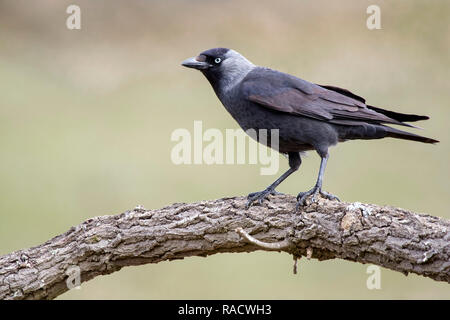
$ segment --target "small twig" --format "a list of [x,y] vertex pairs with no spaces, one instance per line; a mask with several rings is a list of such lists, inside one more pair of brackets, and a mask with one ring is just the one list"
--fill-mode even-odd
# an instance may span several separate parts
[[250,235],[240,227],[236,229],[236,232],[246,239],[251,243],[261,247],[268,250],[284,250],[290,247],[291,246],[291,242],[290,241],[286,239],[282,241],[278,242],[269,243],[258,240]]
[[293,265],[293,274],[297,274],[297,272],[298,260],[301,258],[295,255],[293,255],[294,264]]

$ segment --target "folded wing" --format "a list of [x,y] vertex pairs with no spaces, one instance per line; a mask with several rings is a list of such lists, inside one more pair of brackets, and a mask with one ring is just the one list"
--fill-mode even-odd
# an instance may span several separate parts
[[311,118],[336,124],[347,125],[356,125],[361,122],[378,124],[382,123],[411,126],[401,121],[414,121],[426,119],[428,117],[421,116],[401,114],[375,107],[367,106],[364,99],[356,95],[345,89],[329,86],[320,86],[284,73],[265,68],[258,68],[247,75],[242,84],[242,91],[246,99],[272,110]]

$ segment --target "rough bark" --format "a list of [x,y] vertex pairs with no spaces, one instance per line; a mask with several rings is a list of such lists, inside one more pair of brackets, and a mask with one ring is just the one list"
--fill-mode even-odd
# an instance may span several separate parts
[[73,266],[79,267],[82,282],[120,270],[124,266],[138,265],[195,256],[204,256],[224,252],[248,252],[258,250],[278,250],[288,252],[296,258],[306,256],[321,260],[337,258],[364,263],[371,263],[407,274],[414,273],[440,281],[450,282],[450,221],[393,207],[329,201],[322,199],[304,208],[302,212],[294,212],[295,198],[291,196],[276,196],[260,205],[245,209],[246,199],[242,197],[221,199],[188,204],[177,203],[161,209],[147,210],[139,207],[118,215],[94,217],[39,246],[17,251],[0,257],[0,299],[52,299],[68,290],[66,282],[68,269]]

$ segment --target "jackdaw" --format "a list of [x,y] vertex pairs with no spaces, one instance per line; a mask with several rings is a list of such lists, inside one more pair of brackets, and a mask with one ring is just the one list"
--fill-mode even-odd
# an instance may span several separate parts
[[[316,184],[311,190],[299,193],[297,197],[297,208],[304,205],[307,198],[311,195],[314,202],[318,193],[329,200],[339,200],[337,197],[322,190],[322,180],[329,155],[328,148],[340,142],[358,139],[378,139],[388,137],[436,144],[436,140],[396,129],[385,125],[390,124],[414,127],[404,122],[410,122],[429,119],[429,117],[395,112],[368,105],[363,98],[345,89],[333,86],[315,84],[285,73],[263,67],[256,66],[235,50],[224,48],[213,48],[200,53],[197,57],[189,58],[182,62],[183,66],[200,70],[211,84],[216,94],[226,109],[237,122],[243,130],[254,129],[279,130],[278,152],[288,155],[289,169],[263,191],[248,194],[248,207],[255,201],[261,202],[271,194],[276,194],[275,188],[290,175],[299,169],[301,162],[301,152],[315,150],[321,158],[320,168]],[[265,144],[271,146],[270,139]]]

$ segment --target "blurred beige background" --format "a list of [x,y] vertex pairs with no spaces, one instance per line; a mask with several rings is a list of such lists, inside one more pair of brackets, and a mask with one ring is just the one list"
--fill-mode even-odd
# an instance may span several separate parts
[[[236,128],[234,121],[226,112],[201,74],[181,67],[182,60],[214,46],[230,47],[242,53],[255,63],[293,74],[317,83],[341,86],[367,98],[370,104],[404,112],[430,115],[431,120],[419,124],[426,129],[420,133],[443,141],[435,146],[395,140],[349,142],[332,149],[325,179],[325,189],[339,195],[343,200],[392,205],[449,218],[449,107],[450,101],[449,58],[450,36],[449,27],[450,3],[446,1],[142,1],[50,1],[0,0],[0,254],[39,244],[92,216],[120,213],[139,204],[154,209],[175,202],[188,202],[250,193],[266,187],[276,177],[259,175],[259,167],[254,165],[176,166],[170,162],[171,132],[178,128],[192,128],[194,120],[203,120],[204,128]],[[401,298],[450,298],[450,286],[414,275],[407,276],[382,268],[382,290],[366,289],[367,266],[344,261],[300,261],[298,276],[292,274],[292,258],[286,254],[258,253],[227,254],[127,268],[108,276],[99,277],[59,297],[63,299],[94,298],[136,299],[239,298],[273,299],[324,298]],[[282,184],[280,191],[295,194],[313,186],[320,158],[310,152],[299,172]],[[66,7],[74,2],[82,9],[82,30],[66,29]],[[381,7],[382,30],[366,29],[366,9],[372,3]],[[288,167],[283,157],[281,171]]]

